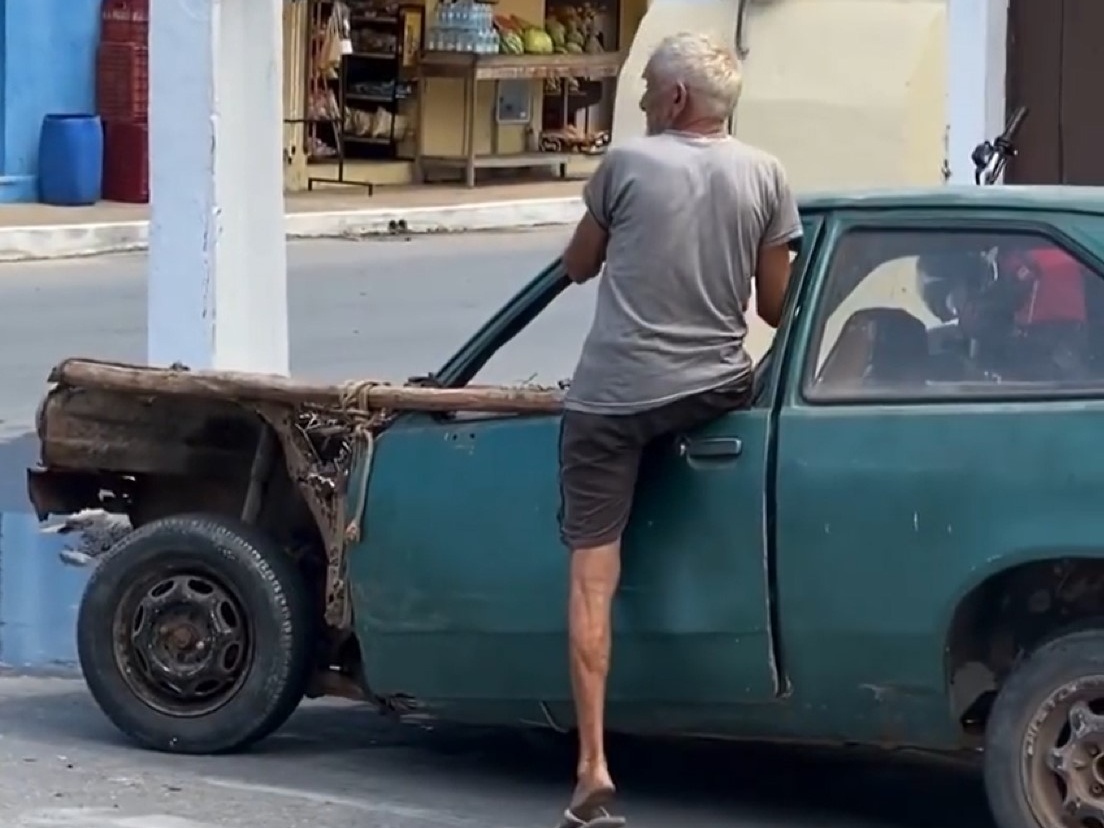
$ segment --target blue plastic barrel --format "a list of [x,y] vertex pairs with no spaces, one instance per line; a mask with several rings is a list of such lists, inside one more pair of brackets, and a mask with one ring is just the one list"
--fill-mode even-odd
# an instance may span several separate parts
[[40,134],[38,176],[40,201],[46,204],[64,206],[80,206],[94,204],[101,199],[103,178],[103,129],[100,116],[85,114],[50,114],[45,116]]

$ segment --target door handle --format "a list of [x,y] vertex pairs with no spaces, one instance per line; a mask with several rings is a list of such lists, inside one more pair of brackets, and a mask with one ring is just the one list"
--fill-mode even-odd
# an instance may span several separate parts
[[705,438],[694,440],[684,439],[680,441],[680,454],[691,459],[712,459],[738,457],[742,451],[742,441],[737,438]]

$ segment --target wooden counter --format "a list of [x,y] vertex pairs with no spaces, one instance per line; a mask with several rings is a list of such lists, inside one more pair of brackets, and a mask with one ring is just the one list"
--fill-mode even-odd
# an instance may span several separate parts
[[571,77],[593,79],[618,76],[622,60],[620,53],[584,54],[524,55],[511,55],[505,54],[487,55],[453,52],[430,52],[422,55],[419,72],[426,77],[472,77],[476,80],[538,79]]
[[[456,52],[427,52],[421,56],[418,72],[418,103],[415,164],[417,178],[425,182],[427,166],[464,169],[466,186],[474,188],[476,170],[484,168],[518,168],[548,166],[559,167],[561,177],[565,177],[570,153],[533,153],[499,154],[498,149],[498,129],[493,110],[491,116],[491,154],[481,155],[476,153],[475,144],[476,92],[479,81],[522,80],[542,81],[549,78],[577,78],[590,80],[617,77],[624,59],[619,53],[534,55],[480,54]],[[430,78],[455,78],[464,80],[464,136],[462,152],[454,156],[428,156],[424,154],[426,82]]]

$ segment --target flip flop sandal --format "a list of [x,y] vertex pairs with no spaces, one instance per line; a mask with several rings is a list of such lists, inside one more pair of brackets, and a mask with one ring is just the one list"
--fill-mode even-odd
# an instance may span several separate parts
[[626,824],[627,820],[623,817],[611,815],[606,809],[601,807],[596,809],[594,816],[587,820],[580,818],[570,808],[564,811],[562,820],[556,828],[623,828]]

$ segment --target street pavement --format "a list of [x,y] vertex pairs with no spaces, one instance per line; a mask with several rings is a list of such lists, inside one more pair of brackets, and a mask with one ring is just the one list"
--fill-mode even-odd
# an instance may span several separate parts
[[[37,678],[0,679],[0,824],[20,828],[366,828],[552,828],[569,794],[572,765],[571,743],[556,737],[451,726],[431,729],[390,724],[364,707],[343,703],[307,703],[284,729],[250,753],[223,757],[188,758],[142,752],[125,743],[95,709],[79,682]],[[633,828],[983,828],[990,825],[980,790],[973,777],[947,765],[921,766],[912,759],[808,750],[614,740],[612,756],[622,790],[622,804]]]
[[[252,752],[238,756],[190,758],[150,754],[127,745],[94,707],[79,679],[32,674],[0,674],[0,826],[74,828],[468,828],[552,827],[569,791],[573,764],[570,742],[560,737],[453,727],[395,726],[361,706],[330,702],[305,704],[287,727]],[[290,285],[292,368],[297,375],[338,380],[353,377],[401,378],[435,369],[494,310],[561,249],[565,230],[513,234],[421,238],[413,241],[321,242],[292,245]],[[612,752],[631,826],[753,826],[767,828],[964,828],[991,825],[976,776],[943,763],[932,767],[902,757],[723,744],[693,745],[618,739]],[[50,365],[71,354],[142,361],[145,353],[143,256],[0,267],[0,512],[26,511],[22,470],[35,457],[30,423]],[[569,375],[592,313],[593,287],[572,289],[486,367],[480,382],[554,381]],[[43,594],[31,600],[59,601],[56,595]]]

